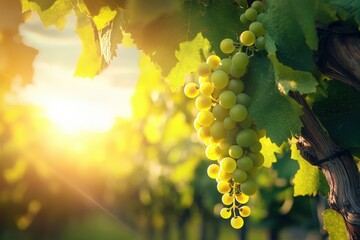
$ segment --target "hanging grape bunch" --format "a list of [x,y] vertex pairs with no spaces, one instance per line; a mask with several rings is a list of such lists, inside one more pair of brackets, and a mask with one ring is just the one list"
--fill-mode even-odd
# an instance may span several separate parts
[[243,219],[251,214],[251,208],[245,205],[248,201],[250,196],[257,192],[257,184],[253,178],[258,169],[264,163],[264,158],[260,151],[262,147],[259,139],[263,136],[262,132],[258,131],[247,109],[251,103],[251,98],[244,91],[244,84],[241,78],[246,74],[250,59],[256,51],[264,50],[265,46],[264,36],[265,30],[259,19],[263,16],[264,4],[260,1],[255,1],[240,17],[240,22],[250,27],[239,35],[239,42],[235,42],[228,37],[220,42],[220,50],[229,56],[222,59],[216,55],[211,55],[207,58],[205,63],[200,63],[198,67],[199,83],[192,82],[185,85],[184,91],[186,96],[190,98],[195,98],[195,105],[199,112],[194,122],[199,137],[206,145],[205,151],[207,158],[214,161],[207,169],[208,176],[217,181],[217,189],[222,195],[222,203],[225,205],[220,212],[220,216],[225,219],[231,218],[231,226],[237,230],[245,224]]

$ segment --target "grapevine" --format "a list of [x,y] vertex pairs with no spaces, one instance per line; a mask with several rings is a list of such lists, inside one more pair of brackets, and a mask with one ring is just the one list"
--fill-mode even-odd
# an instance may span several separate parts
[[244,226],[244,218],[250,216],[251,210],[247,204],[250,196],[255,194],[258,188],[257,184],[254,178],[256,172],[264,164],[264,156],[260,153],[262,146],[259,140],[264,136],[264,132],[258,130],[248,110],[251,103],[251,97],[246,93],[244,83],[241,79],[246,73],[251,59],[256,52],[265,49],[264,35],[266,30],[260,20],[263,16],[264,6],[261,1],[255,1],[240,17],[241,24],[245,24],[249,28],[238,35],[239,43],[229,38],[223,39],[220,44],[220,50],[228,56],[222,59],[218,55],[214,54],[207,57],[206,62],[198,64],[198,83],[192,82],[186,84],[184,90],[185,95],[190,98],[195,98],[195,106],[199,112],[194,121],[194,125],[199,137],[206,146],[205,153],[207,158],[214,161],[207,169],[208,176],[217,181],[217,191],[222,194],[222,202],[224,206],[220,212],[220,216],[225,219],[230,219],[230,225],[237,230]]

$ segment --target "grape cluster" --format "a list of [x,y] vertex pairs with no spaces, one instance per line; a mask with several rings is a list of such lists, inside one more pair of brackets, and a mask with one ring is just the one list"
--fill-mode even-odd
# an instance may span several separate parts
[[244,84],[241,78],[246,74],[251,57],[248,52],[254,52],[254,45],[256,50],[264,50],[264,36],[265,30],[262,24],[255,20],[261,16],[264,7],[261,1],[255,1],[240,17],[240,21],[249,25],[249,29],[241,33],[239,37],[240,43],[233,42],[229,37],[220,42],[220,50],[228,56],[222,59],[217,55],[210,55],[205,62],[198,65],[198,83],[192,82],[185,85],[184,91],[186,96],[190,98],[195,98],[195,105],[199,112],[194,122],[194,126],[198,133],[199,138],[205,143],[206,147],[205,151],[207,158],[215,162],[208,166],[207,173],[209,177],[217,181],[217,189],[222,195],[222,203],[225,205],[220,212],[220,216],[225,219],[231,218],[231,226],[238,230],[244,223],[243,219],[251,214],[251,208],[245,205],[248,201],[250,196],[256,193],[258,187],[253,178],[258,169],[264,163],[264,158],[260,151],[262,146],[259,140],[264,135],[262,131],[258,131],[248,110],[251,103],[251,97],[244,92]]

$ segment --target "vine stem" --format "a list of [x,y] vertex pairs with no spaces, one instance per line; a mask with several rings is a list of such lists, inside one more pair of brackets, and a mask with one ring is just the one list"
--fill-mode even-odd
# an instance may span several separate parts
[[300,117],[303,124],[301,135],[297,137],[298,141],[297,146],[303,158],[313,165],[318,166],[325,176],[330,188],[330,192],[328,196],[328,203],[330,207],[342,215],[347,229],[348,239],[354,240],[360,238],[360,177],[358,169],[353,157],[348,151],[345,151],[328,136],[309,107],[302,95],[296,92],[290,92],[289,96],[296,100],[303,108],[303,113]]

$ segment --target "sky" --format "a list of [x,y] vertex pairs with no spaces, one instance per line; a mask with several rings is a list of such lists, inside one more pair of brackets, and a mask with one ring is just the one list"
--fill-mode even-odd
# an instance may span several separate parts
[[54,27],[45,28],[40,21],[36,13],[32,18],[24,24],[20,26],[19,30],[25,44],[40,51],[33,64],[34,70],[34,74],[33,83],[24,87],[18,91],[19,97],[22,101],[44,107],[48,117],[65,130],[72,131],[90,130],[91,131],[105,131],[112,127],[115,117],[127,117],[131,116],[131,110],[130,99],[139,74],[138,65],[139,52],[134,48],[125,48],[120,45],[117,54],[108,68],[104,70],[101,74],[93,79],[79,78],[74,78],[73,75],[75,71],[76,64],[81,52],[81,42],[75,31],[76,23],[76,18],[74,14],[69,15],[67,19],[68,21],[64,29],[60,30]]

